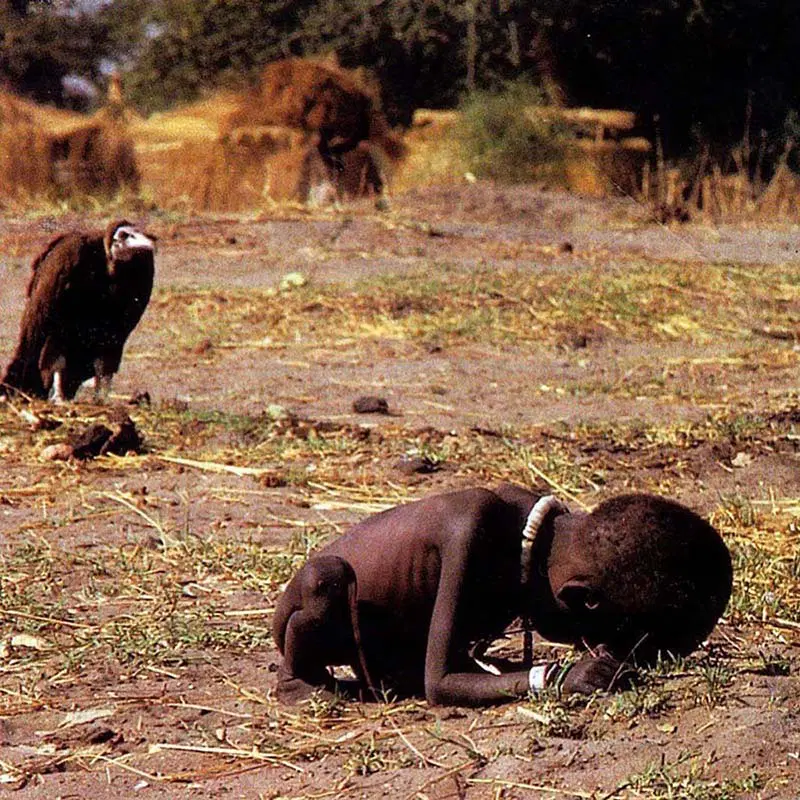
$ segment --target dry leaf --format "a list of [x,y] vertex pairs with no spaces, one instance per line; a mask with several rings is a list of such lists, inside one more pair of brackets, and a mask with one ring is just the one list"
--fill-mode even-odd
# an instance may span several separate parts
[[60,729],[88,723],[111,716],[115,713],[115,708],[96,708],[80,710],[67,713],[59,725]]
[[10,638],[9,642],[12,648],[26,648],[38,650],[43,650],[48,647],[48,643],[44,640],[38,637],[28,634],[23,633],[14,635]]
[[664,723],[657,726],[658,730],[663,733],[675,733],[677,729],[676,725],[669,723]]

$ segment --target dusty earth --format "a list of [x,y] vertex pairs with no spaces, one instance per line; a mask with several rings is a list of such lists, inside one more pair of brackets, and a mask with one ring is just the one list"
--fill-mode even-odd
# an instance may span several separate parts
[[[147,797],[668,798],[800,798],[800,533],[800,231],[793,226],[659,226],[633,201],[590,201],[527,187],[502,188],[480,183],[409,191],[381,214],[366,203],[324,213],[283,206],[258,215],[213,217],[124,210],[158,235],[157,288],[149,310],[130,340],[110,405],[94,406],[87,392],[67,407],[0,405],[0,785],[20,797]],[[549,695],[482,711],[428,707],[422,700],[279,707],[270,694],[277,657],[268,629],[279,588],[312,548],[368,513],[439,490],[501,481],[550,486],[571,504],[591,506],[620,491],[647,490],[672,496],[710,516],[733,550],[737,584],[729,611],[709,643],[693,658],[643,673],[638,689],[572,704]],[[116,211],[0,218],[0,360],[6,361],[14,346],[31,257],[56,233],[71,226],[102,225]],[[108,421],[122,404],[145,439],[144,452],[85,461],[48,461],[46,451],[96,420]],[[352,401],[367,394],[386,399],[388,414],[355,414]],[[519,634],[511,631],[500,647],[519,653]],[[542,656],[567,655],[541,643]]]

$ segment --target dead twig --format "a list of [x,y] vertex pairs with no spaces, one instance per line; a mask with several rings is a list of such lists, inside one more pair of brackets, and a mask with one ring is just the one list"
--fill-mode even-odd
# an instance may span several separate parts
[[161,540],[161,544],[165,548],[170,544],[174,544],[175,540],[169,535],[161,524],[155,519],[126,498],[121,493],[103,492],[98,495],[104,497],[120,504],[132,511],[143,519],[153,528],[157,531]]
[[531,462],[527,465],[529,470],[544,481],[558,492],[572,501],[585,511],[589,511],[589,506],[577,497],[562,485],[542,471]]
[[399,727],[391,718],[389,721],[390,725],[401,740],[412,753],[419,758],[422,763],[426,766],[433,766],[445,769],[448,768],[444,764],[423,754],[419,749],[412,744],[408,738]]
[[69,621],[52,617],[42,616],[14,610],[6,609],[0,609],[0,614],[9,617],[14,617],[66,627],[87,630],[93,630],[95,626],[79,623]]
[[236,475],[241,477],[245,476],[260,477],[268,475],[273,475],[277,476],[280,474],[274,468],[262,468],[244,467],[216,462],[195,460],[169,456],[157,456],[158,459],[163,461],[206,471],[217,473],[227,473]]
[[279,756],[273,753],[267,753],[253,749],[248,750],[226,747],[216,747],[196,745],[165,743],[158,743],[151,746],[151,751],[166,750],[225,756],[240,759],[261,761],[286,767],[303,775],[304,770]]
[[504,779],[494,778],[467,778],[467,783],[475,785],[485,785],[530,791],[535,791],[571,797],[586,798],[586,800],[598,800],[597,795],[576,789],[564,789],[542,785],[517,782]]

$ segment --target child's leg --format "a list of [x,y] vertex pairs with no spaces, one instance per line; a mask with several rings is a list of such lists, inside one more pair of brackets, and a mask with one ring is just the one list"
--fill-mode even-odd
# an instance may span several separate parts
[[355,586],[355,575],[350,565],[343,559],[336,556],[321,556],[308,561],[290,582],[278,604],[273,624],[273,636],[285,659],[279,670],[276,690],[278,698],[285,702],[297,702],[320,690],[332,692],[336,683],[326,668],[330,665],[351,664],[357,667],[358,662],[352,622]]

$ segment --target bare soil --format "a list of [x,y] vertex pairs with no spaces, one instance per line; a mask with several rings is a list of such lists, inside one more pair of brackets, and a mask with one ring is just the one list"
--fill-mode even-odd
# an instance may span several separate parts
[[[84,462],[44,460],[43,449],[113,412],[84,394],[67,407],[31,406],[37,416],[58,426],[31,425],[20,402],[0,407],[0,783],[21,797],[360,797],[797,798],[800,794],[800,608],[798,543],[800,519],[800,232],[795,227],[661,227],[631,200],[594,201],[535,189],[479,184],[418,189],[396,198],[390,211],[379,213],[366,203],[313,213],[291,206],[252,216],[180,216],[146,211],[138,216],[159,238],[156,293],[126,352],[111,400],[125,406],[145,439],[145,452]],[[370,512],[436,491],[504,480],[551,486],[571,503],[590,506],[620,491],[653,491],[671,496],[712,517],[734,552],[738,580],[731,608],[709,643],[691,660],[647,673],[636,691],[574,703],[546,697],[483,710],[432,708],[422,701],[281,708],[270,695],[278,656],[269,634],[270,616],[282,584],[317,544]],[[4,363],[14,348],[31,258],[50,238],[68,227],[103,225],[107,214],[0,218],[0,352]],[[367,394],[386,398],[389,414],[356,414],[352,401]],[[397,465],[404,458],[422,458],[436,469],[415,474]],[[519,635],[511,631],[501,647],[519,653]],[[129,405],[131,395],[147,391],[150,403]]]

